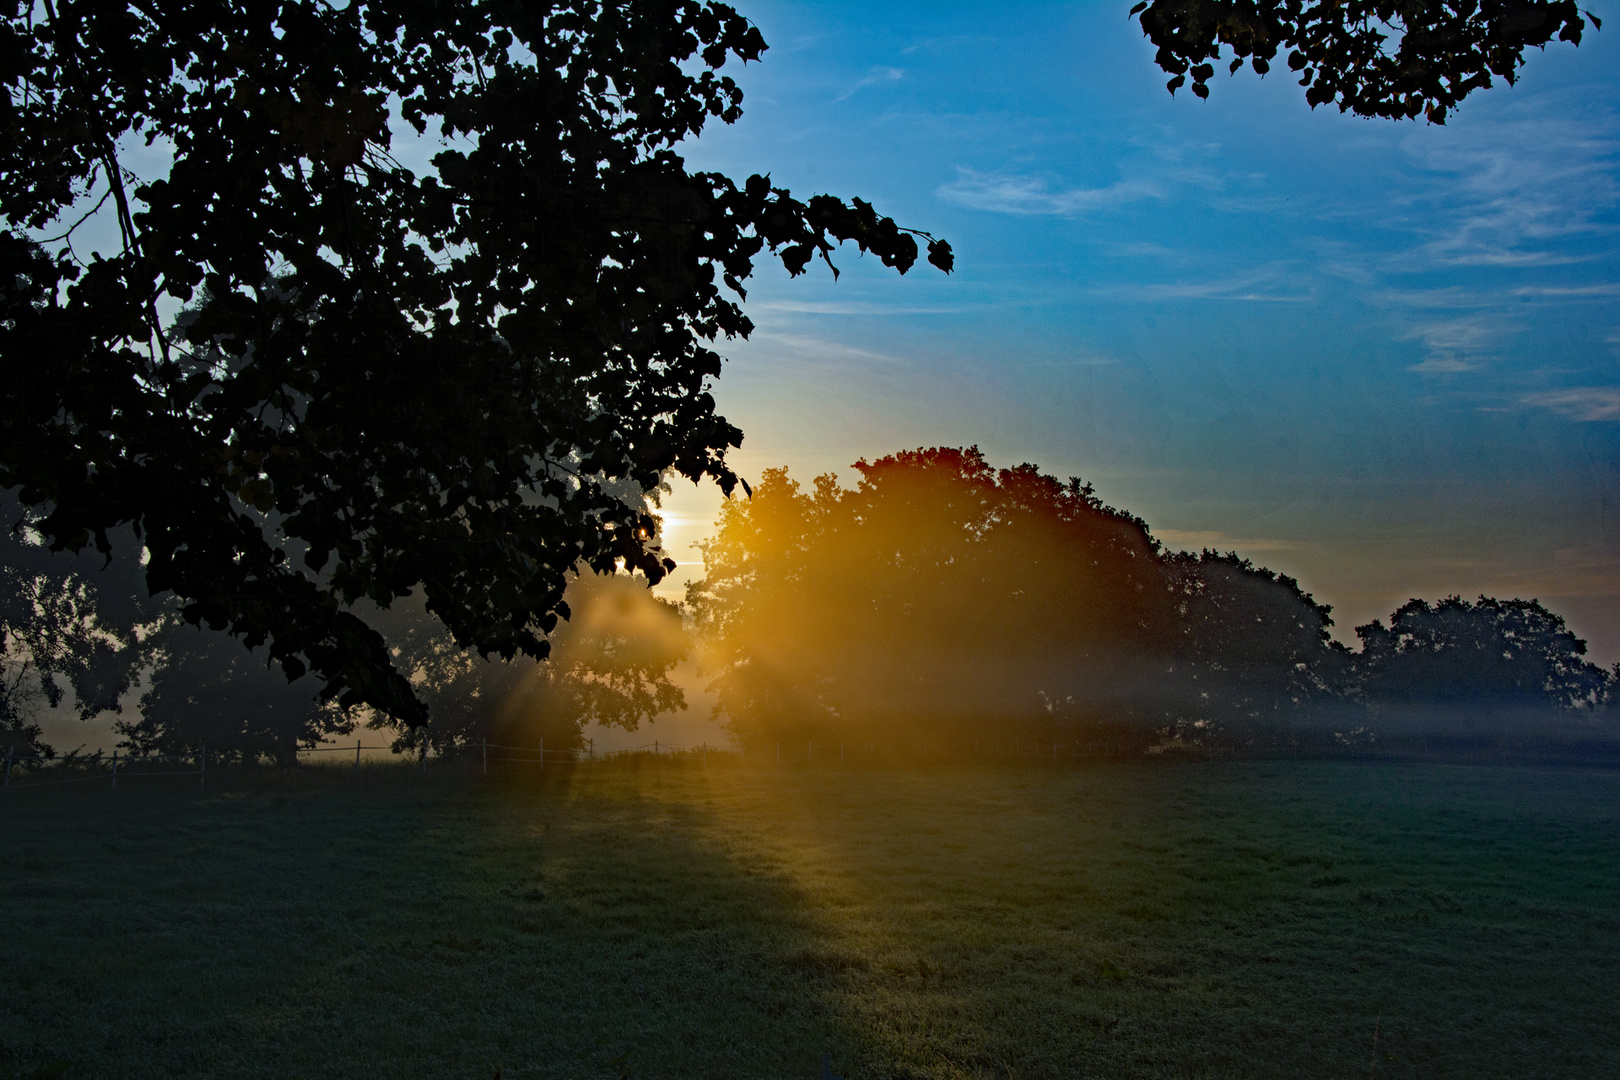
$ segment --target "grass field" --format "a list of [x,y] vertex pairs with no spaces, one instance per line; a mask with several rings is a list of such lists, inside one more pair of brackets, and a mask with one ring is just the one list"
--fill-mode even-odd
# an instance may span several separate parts
[[110,791],[14,791],[0,803],[0,1040],[18,1072],[61,1058],[77,1077],[818,1077],[823,1052],[845,1077],[1620,1077],[1620,772],[1346,763],[1105,763],[1065,769],[906,771],[737,767],[636,761],[549,771],[547,783],[480,783],[381,770],[370,779],[314,778],[206,795],[156,779]]

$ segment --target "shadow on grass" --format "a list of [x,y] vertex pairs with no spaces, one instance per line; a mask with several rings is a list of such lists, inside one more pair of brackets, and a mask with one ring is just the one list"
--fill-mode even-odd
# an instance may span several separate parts
[[88,1076],[815,1077],[824,1052],[851,1079],[1030,1076],[1511,1077],[1616,1076],[1620,1059],[1607,986],[1620,960],[1620,777],[1613,773],[1322,763],[1111,763],[1064,770],[759,768],[631,759],[479,781],[411,770],[297,776],[201,798],[191,789],[92,793],[0,803],[0,915],[13,930],[0,957],[0,1033],[19,1072],[58,1056]]
[[1620,1045],[1596,988],[1620,959],[1620,774],[1599,770],[1484,769],[1344,763],[1154,763],[1052,769],[944,768],[868,775],[791,768],[747,781],[727,817],[747,824],[748,842],[776,852],[817,926],[814,952],[799,961],[822,970],[820,993],[855,1052],[850,1076],[942,1077],[986,1076],[1549,1077],[1610,1075],[1620,1064]]
[[823,1052],[844,1055],[845,1043],[823,1002],[795,974],[815,935],[792,881],[776,867],[738,863],[701,774],[630,762],[621,767],[548,768],[546,776],[479,782],[377,774],[346,786],[335,777],[295,777],[223,794],[149,790],[5,804],[0,834],[12,870],[0,884],[0,908],[13,931],[0,961],[0,1034],[19,1069],[50,1058],[68,1059],[84,1076],[471,1076],[640,1077],[817,1076]]

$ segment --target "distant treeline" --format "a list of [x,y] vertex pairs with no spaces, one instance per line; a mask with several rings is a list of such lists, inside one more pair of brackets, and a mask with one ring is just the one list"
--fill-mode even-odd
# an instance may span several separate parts
[[1330,611],[1288,578],[1230,553],[1167,551],[1139,518],[1107,506],[1079,479],[1061,482],[1029,465],[996,471],[976,449],[928,449],[855,464],[861,480],[850,490],[824,475],[806,492],[782,470],[768,471],[750,499],[726,502],[716,535],[704,548],[708,575],[687,592],[718,710],[743,741],[928,738],[957,742],[998,737],[1107,741],[1131,747],[1182,746],[1298,750],[1351,746],[1492,748],[1603,742],[1620,735],[1620,665],[1608,672],[1584,659],[1586,645],[1535,600],[1411,600],[1389,618],[1357,628],[1358,652],[1332,640]]
[[171,594],[148,595],[133,535],[115,536],[110,560],[53,555],[32,536],[16,503],[0,508],[23,527],[0,533],[0,755],[55,756],[72,748],[49,746],[39,722],[46,707],[71,702],[82,720],[112,712],[120,746],[127,752],[194,753],[206,746],[213,760],[296,762],[298,751],[364,728],[389,733],[397,751],[453,753],[487,739],[562,750],[579,744],[583,727],[593,722],[632,728],[660,713],[685,708],[684,695],[668,676],[685,657],[689,640],[676,607],[653,598],[639,577],[581,575],[567,593],[573,616],[551,633],[548,661],[483,657],[459,646],[416,596],[365,614],[389,642],[391,659],[430,708],[431,724],[413,729],[371,709],[345,709],[319,695],[320,683],[310,676],[293,680],[266,652],[192,621]]
[[568,748],[590,722],[630,727],[686,705],[671,672],[691,657],[715,696],[715,711],[741,743],[956,744],[1029,740],[1133,749],[1178,748],[1307,753],[1328,750],[1620,753],[1620,663],[1609,672],[1585,660],[1586,645],[1535,599],[1412,600],[1383,621],[1356,627],[1357,651],[1331,639],[1331,611],[1285,577],[1231,553],[1167,551],[1140,519],[1106,505],[1079,479],[1061,482],[1030,465],[994,470],[976,449],[923,449],[855,464],[861,480],[849,490],[823,475],[806,491],[782,470],[769,470],[751,497],[726,501],[714,537],[702,544],[707,576],[687,588],[686,620],[632,577],[582,575],[568,593],[573,616],[556,628],[548,661],[506,662],[465,652],[417,600],[368,615],[432,712],[429,727],[410,730],[379,714],[341,709],[236,640],[189,624],[173,601],[146,596],[131,536],[105,565],[49,555],[20,528],[0,540],[0,624],[5,664],[0,690],[0,751],[46,752],[36,717],[68,689],[85,718],[138,699],[116,722],[125,748],[295,761],[297,750],[364,725],[393,731],[397,748],[454,752],[486,738]]

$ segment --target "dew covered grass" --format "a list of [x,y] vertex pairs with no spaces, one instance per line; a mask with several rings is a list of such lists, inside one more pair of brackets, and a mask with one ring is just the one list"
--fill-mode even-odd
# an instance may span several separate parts
[[489,783],[381,769],[356,779],[327,774],[208,793],[158,779],[107,790],[14,791],[0,803],[0,1033],[7,1065],[20,1071],[64,1059],[78,1077],[819,1077],[823,1052],[845,1077],[1610,1077],[1620,1075],[1620,772],[1324,762],[1165,762],[921,771],[828,766],[765,768],[632,759]]

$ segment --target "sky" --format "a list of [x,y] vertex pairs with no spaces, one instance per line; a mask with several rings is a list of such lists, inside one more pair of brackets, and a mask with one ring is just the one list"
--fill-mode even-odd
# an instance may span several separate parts
[[[836,283],[823,267],[795,280],[769,267],[749,287],[752,339],[721,343],[727,364],[715,397],[747,437],[732,459],[745,478],[785,464],[800,481],[905,447],[978,445],[997,466],[1031,462],[1060,477],[1083,476],[1108,503],[1140,515],[1169,546],[1231,549],[1289,575],[1334,609],[1337,637],[1417,596],[1534,596],[1567,618],[1605,666],[1620,657],[1620,4],[1593,2],[1609,30],[1530,54],[1519,83],[1474,95],[1445,126],[1366,120],[1309,108],[1287,71],[1216,78],[1209,101],[1169,93],[1125,1],[1061,4],[740,2],[772,46],[760,63],[728,68],[745,90],[744,117],[683,147],[689,165],[742,177],[760,171],[798,195],[861,196],[903,224],[948,238],[958,259],[949,278],[922,264],[902,278],[846,249]],[[712,531],[719,492],[681,482],[665,504],[667,548],[684,566],[661,591],[673,596],[702,569],[692,542]]]

